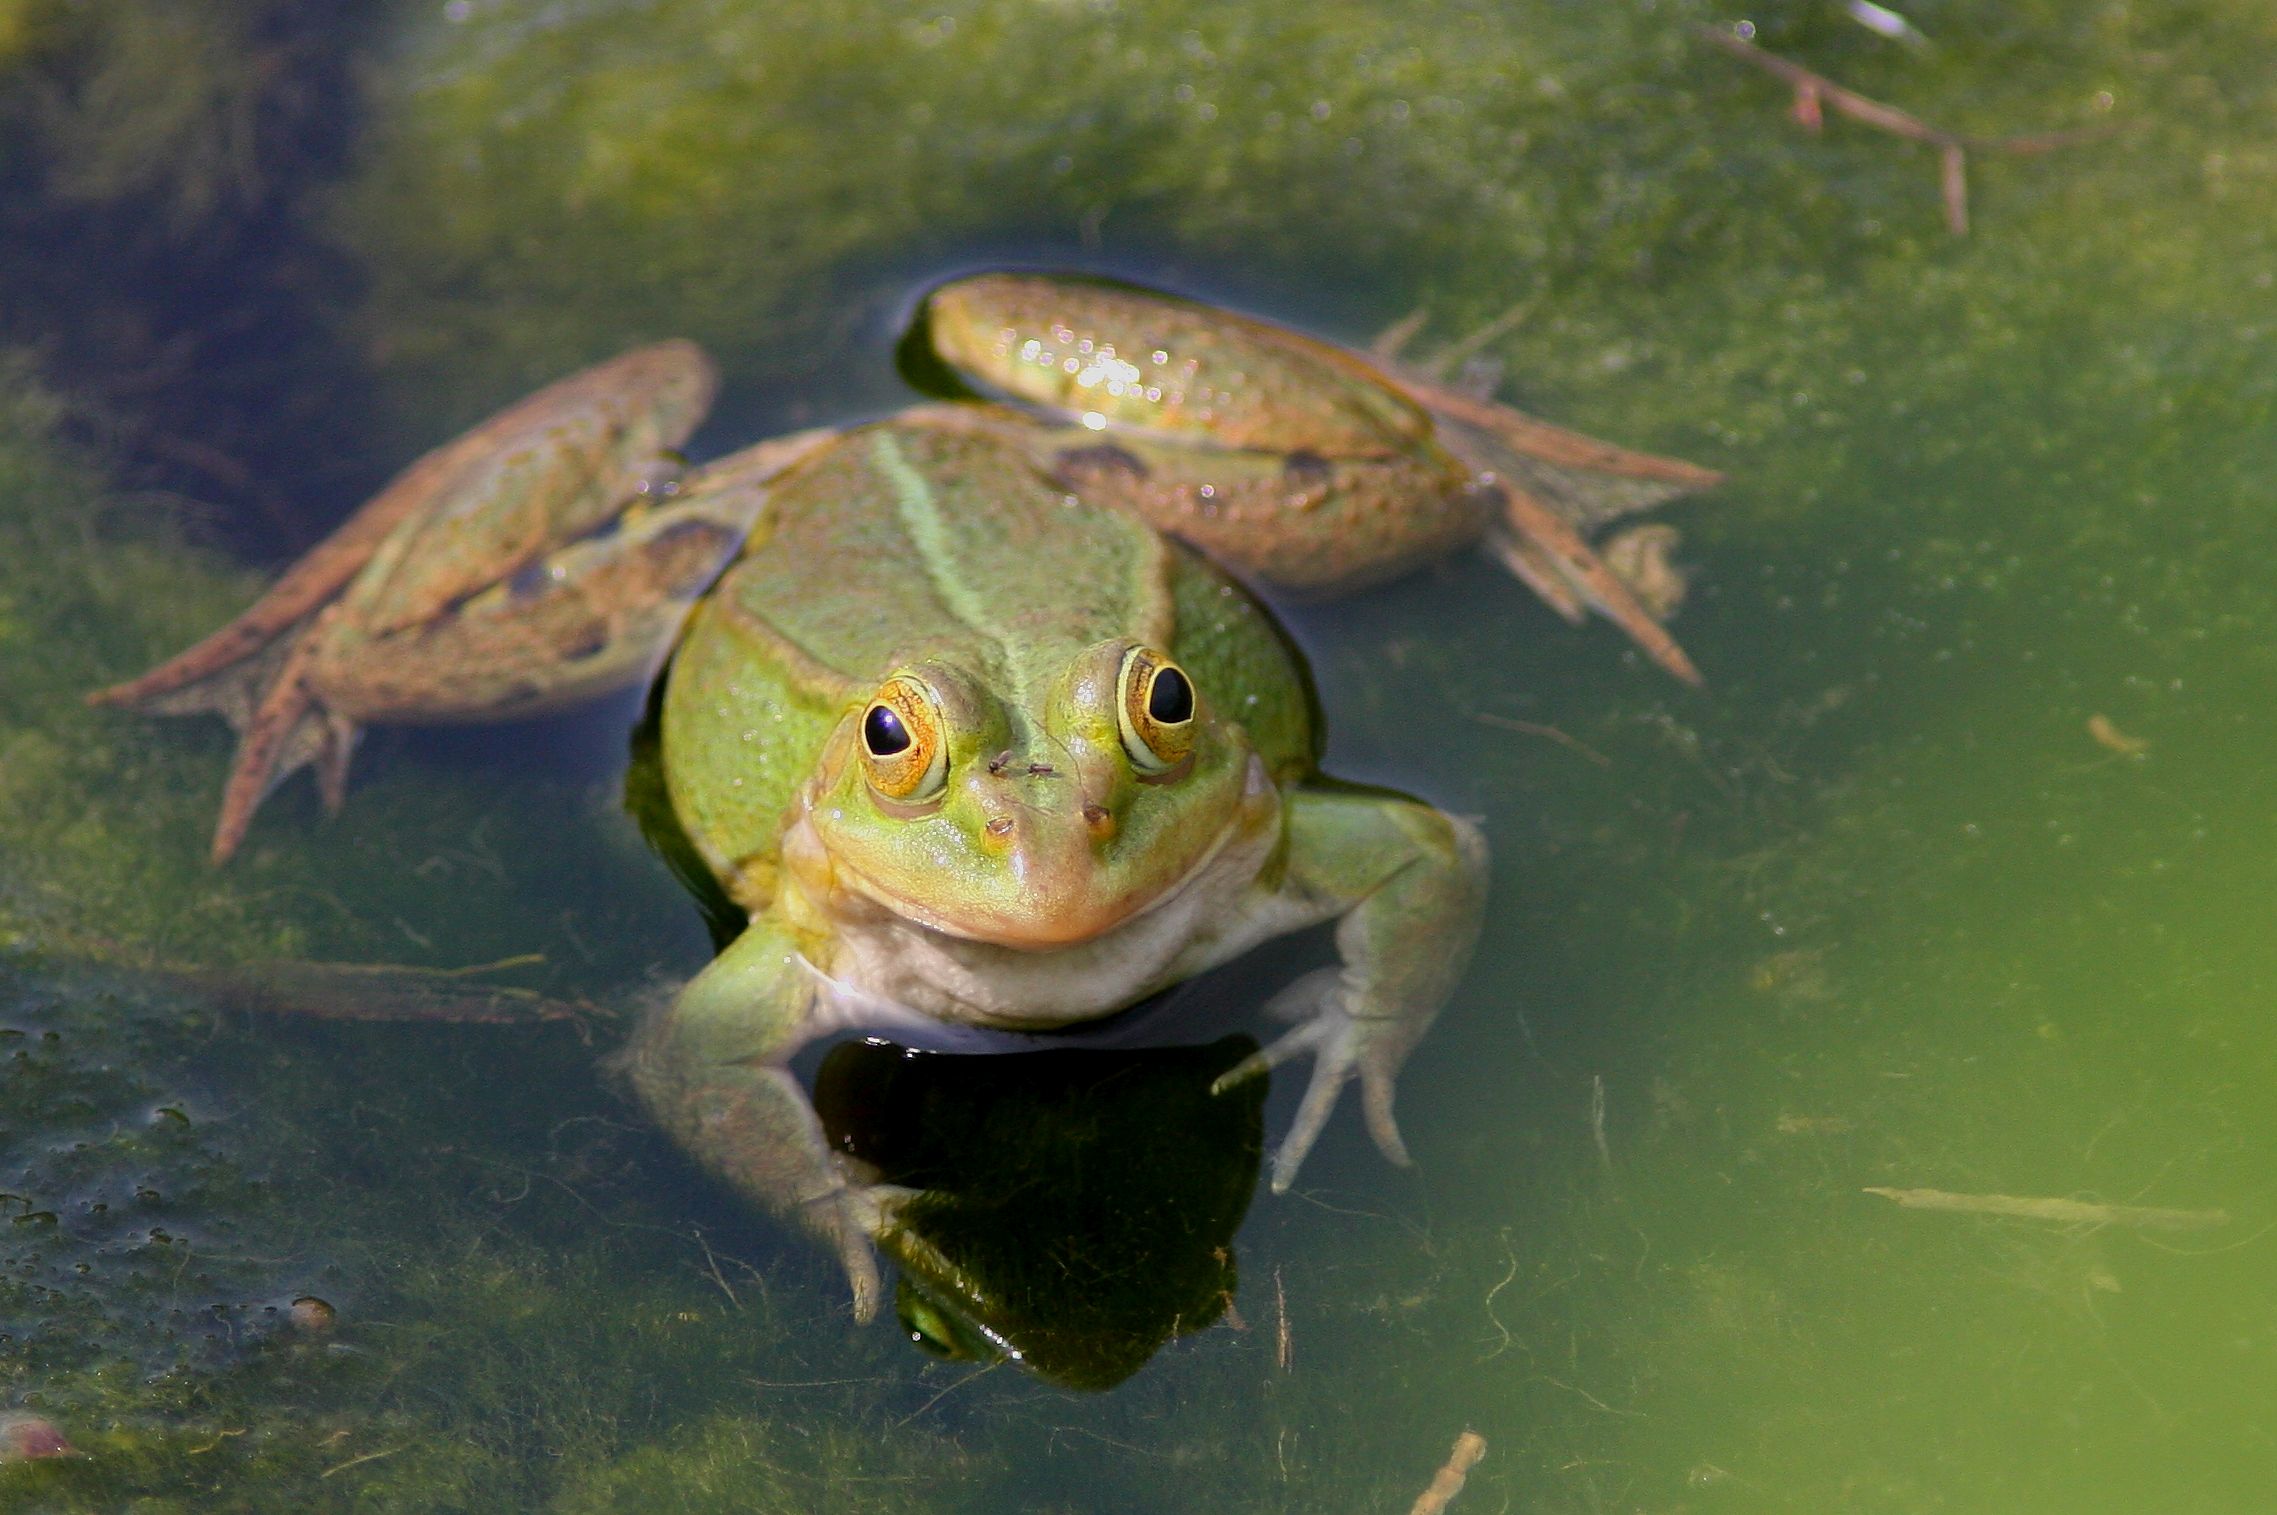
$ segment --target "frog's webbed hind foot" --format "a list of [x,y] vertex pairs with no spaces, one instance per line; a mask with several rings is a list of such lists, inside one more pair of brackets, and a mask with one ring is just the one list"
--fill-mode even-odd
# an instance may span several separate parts
[[302,670],[315,649],[313,636],[305,636],[291,645],[280,673],[241,731],[211,846],[211,860],[217,865],[228,861],[241,844],[255,812],[270,793],[300,767],[313,765],[326,814],[337,815],[345,802],[348,770],[361,729],[352,719],[321,704],[307,687]]
[[1609,618],[1660,666],[1687,683],[1701,683],[1697,669],[1651,611],[1589,543],[1587,534],[1610,522],[1722,482],[1722,474],[1681,460],[1625,449],[1431,380],[1402,372],[1396,382],[1440,421],[1450,446],[1471,466],[1484,489],[1498,497],[1501,510],[1487,527],[1487,544],[1506,568],[1569,622],[1579,623],[1591,609]]
[[350,717],[326,707],[308,692],[304,680],[321,612],[276,627],[263,607],[290,585],[281,584],[270,596],[216,634],[137,679],[89,694],[89,703],[118,705],[155,715],[219,714],[240,734],[211,847],[212,861],[222,864],[235,853],[259,804],[286,778],[303,766],[314,766],[327,813],[337,813],[344,800],[349,767],[360,729]]

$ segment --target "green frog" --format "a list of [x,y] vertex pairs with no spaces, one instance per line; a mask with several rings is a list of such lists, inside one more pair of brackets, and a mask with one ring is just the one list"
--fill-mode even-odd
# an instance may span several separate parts
[[1479,928],[1488,854],[1476,826],[1414,799],[1324,781],[1308,679],[1247,582],[1319,594],[1379,580],[1481,539],[1564,614],[1600,609],[1678,677],[1698,679],[1688,659],[1583,538],[1595,503],[1627,507],[1715,481],[1706,470],[1597,443],[1282,328],[1149,291],[1085,280],[991,273],[936,288],[918,311],[917,338],[970,387],[966,396],[861,425],[781,437],[692,469],[676,453],[713,396],[712,365],[685,341],[641,348],[551,386],[413,464],[236,620],[175,659],[94,699],[162,713],[221,712],[242,732],[213,847],[226,860],[274,783],[307,764],[336,808],[360,726],[524,716],[658,675],[662,780],[690,849],[745,922],[715,961],[642,1019],[622,1061],[652,1115],[707,1167],[836,1252],[865,1320],[880,1297],[874,1251],[906,1197],[833,1152],[789,1061],[803,1046],[847,1027],[934,1023],[1035,1033],[1102,1018],[1281,934],[1332,921],[1340,965],[1299,978],[1266,1008],[1292,1027],[1219,1080],[1228,1086],[1309,1054],[1310,1082],[1272,1164],[1272,1189],[1286,1191],[1349,1081],[1381,1152],[1408,1162],[1393,1113],[1394,1078],[1461,975]]

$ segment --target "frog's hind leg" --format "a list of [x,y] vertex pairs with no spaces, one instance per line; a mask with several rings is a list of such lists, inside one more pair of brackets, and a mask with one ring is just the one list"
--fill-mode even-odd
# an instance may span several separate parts
[[[417,461],[290,570],[267,594],[223,628],[136,679],[93,693],[89,700],[163,714],[220,713],[242,734],[212,846],[217,863],[232,855],[261,799],[296,769],[314,763],[327,808],[338,809],[359,723],[369,719],[473,719],[508,711],[422,687],[426,674],[401,659],[366,661],[391,632],[407,646],[496,662],[501,681],[592,693],[592,674],[653,666],[650,648],[667,642],[677,614],[627,628],[630,611],[616,604],[602,632],[642,640],[636,654],[585,667],[583,681],[552,679],[527,667],[530,654],[558,653],[562,627],[548,623],[535,636],[432,640],[425,633],[466,622],[466,607],[487,597],[520,612],[530,586],[580,546],[615,535],[620,520],[649,497],[670,498],[678,469],[673,452],[708,408],[715,381],[710,362],[690,343],[668,341],[632,351],[549,386]],[[613,554],[636,567],[597,575],[605,591],[670,597],[685,577],[690,535],[661,510],[658,529],[625,533],[629,545]],[[732,552],[703,524],[710,573]],[[605,546],[575,561],[612,558]],[[653,583],[660,561],[669,584]]]
[[[736,464],[694,481],[681,503],[647,509],[604,533],[573,541],[441,614],[387,636],[367,636],[338,605],[322,610],[288,642],[281,657],[261,658],[248,678],[265,680],[264,691],[240,720],[242,735],[212,846],[217,863],[233,854],[261,800],[296,769],[313,763],[328,813],[339,811],[354,744],[363,723],[429,724],[520,718],[570,706],[654,676],[692,603],[743,546],[764,505],[763,479],[778,462],[739,455]],[[227,709],[217,689],[205,695],[207,706],[232,714],[246,703],[233,685]]]
[[561,543],[513,573],[410,625],[376,634],[352,619],[319,640],[308,678],[322,704],[366,722],[439,723],[516,718],[566,707],[654,676],[693,603],[740,552],[767,534],[766,508],[774,475],[836,433],[820,430],[762,443],[691,473],[661,502],[637,505],[586,535]]

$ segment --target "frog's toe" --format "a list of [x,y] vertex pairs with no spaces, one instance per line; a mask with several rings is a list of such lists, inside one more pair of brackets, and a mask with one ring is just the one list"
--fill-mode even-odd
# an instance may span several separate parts
[[1337,969],[1320,969],[1302,976],[1277,993],[1263,1009],[1270,1018],[1298,1021],[1295,1027],[1214,1080],[1211,1093],[1220,1094],[1249,1079],[1265,1073],[1296,1056],[1316,1049],[1334,1030],[1335,1013],[1329,1009],[1342,978]]
[[1310,1080],[1292,1125],[1274,1157],[1271,1185],[1274,1194],[1285,1193],[1291,1187],[1303,1161],[1326,1124],[1352,1066],[1349,1047],[1339,1044],[1339,1039],[1326,1039],[1326,1044],[1318,1051]]
[[881,1296],[881,1280],[871,1240],[883,1220],[880,1197],[859,1186],[846,1185],[806,1202],[802,1219],[808,1230],[836,1250],[852,1293],[854,1320],[865,1325],[875,1318]]
[[1392,1109],[1396,1066],[1363,1036],[1361,1023],[1340,1007],[1283,1040],[1283,1044],[1307,1032],[1318,1045],[1312,1075],[1290,1130],[1274,1157],[1272,1191],[1283,1194],[1291,1187],[1301,1165],[1333,1111],[1345,1082],[1355,1076],[1359,1078],[1366,1126],[1383,1156],[1398,1167],[1412,1163],[1398,1130]]
[[1385,1158],[1398,1167],[1412,1166],[1412,1160],[1397,1127],[1393,1109],[1395,1078],[1393,1069],[1377,1066],[1364,1057],[1359,1066],[1364,1117],[1368,1131]]
[[1398,1056],[1390,1043],[1370,1034],[1370,1016],[1353,1012],[1343,972],[1323,968],[1298,979],[1268,1002],[1266,1013],[1280,1019],[1296,1019],[1298,1025],[1221,1076],[1212,1086],[1218,1093],[1307,1052],[1314,1056],[1314,1066],[1294,1120],[1274,1158],[1271,1185],[1274,1193],[1286,1193],[1333,1111],[1345,1083],[1356,1076],[1360,1082],[1363,1113],[1369,1133],[1388,1161],[1406,1167],[1412,1161],[1398,1130],[1393,1108]]

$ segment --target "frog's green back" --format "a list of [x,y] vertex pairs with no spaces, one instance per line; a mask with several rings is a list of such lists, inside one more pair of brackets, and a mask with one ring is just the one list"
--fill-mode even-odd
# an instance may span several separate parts
[[783,818],[836,724],[899,666],[925,656],[950,656],[1023,704],[1034,705],[1081,649],[1119,635],[1166,645],[1217,709],[1243,724],[1278,778],[1306,772],[1314,755],[1310,695],[1301,664],[1265,611],[1221,573],[1128,515],[1086,506],[1038,474],[1026,454],[986,427],[889,422],[855,431],[797,464],[769,487],[770,504],[744,555],[694,616],[669,673],[662,718],[664,778],[689,839],[747,909],[767,898]]

